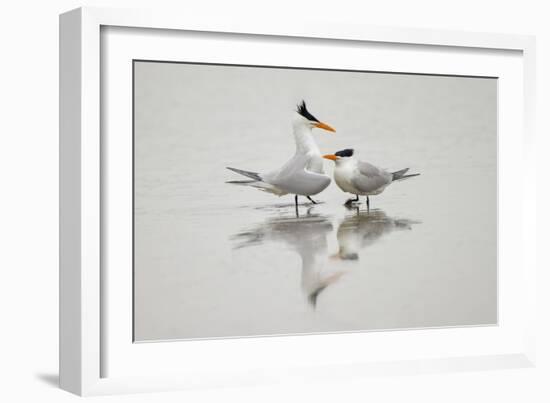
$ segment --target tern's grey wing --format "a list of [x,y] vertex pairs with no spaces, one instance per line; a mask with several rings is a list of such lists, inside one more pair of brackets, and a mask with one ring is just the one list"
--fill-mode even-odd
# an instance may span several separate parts
[[309,161],[306,167],[307,170],[315,173],[324,174],[324,159],[319,155],[311,155],[309,159]]
[[294,174],[296,172],[301,171],[305,169],[311,172],[322,174],[324,174],[323,164],[324,160],[321,156],[315,153],[297,153],[275,173],[279,176],[286,176]]
[[265,181],[287,192],[302,195],[314,195],[322,191],[330,184],[331,180],[329,176],[321,173],[313,172],[308,169],[311,159],[315,157],[307,154],[297,154],[292,158],[280,169],[269,174],[264,177]]
[[368,177],[379,177],[377,176],[383,177],[389,180],[391,180],[391,173],[388,172],[371,164],[367,162],[362,161],[358,161],[357,163],[357,167],[360,173]]
[[306,169],[303,169],[298,171],[294,171],[291,175],[281,176],[274,180],[273,179],[273,184],[285,190],[286,192],[301,195],[314,195],[319,193],[325,189],[331,183],[331,178],[327,175],[311,172]]
[[263,175],[264,180],[265,180],[269,183],[274,183],[283,181],[292,176],[297,172],[302,171],[307,168],[309,161],[309,157],[305,154],[295,154],[292,158],[287,161],[283,166],[278,169]]
[[364,192],[374,191],[375,190],[385,186],[392,182],[392,174],[369,163],[368,162],[358,161],[356,173],[352,179],[352,184],[360,190]]

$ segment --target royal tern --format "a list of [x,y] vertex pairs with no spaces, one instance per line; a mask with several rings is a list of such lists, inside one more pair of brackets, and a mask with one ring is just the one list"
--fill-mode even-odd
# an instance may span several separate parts
[[336,132],[333,128],[314,117],[307,109],[306,105],[304,101],[298,106],[292,121],[296,150],[295,155],[279,169],[265,173],[261,173],[226,167],[230,170],[249,178],[248,180],[230,181],[226,183],[251,186],[266,192],[280,196],[294,193],[296,209],[298,204],[298,196],[306,196],[312,203],[316,203],[310,196],[318,194],[330,184],[331,178],[324,173],[322,156],[312,134],[312,128],[320,128],[332,132]]
[[408,168],[393,172],[386,171],[367,162],[357,160],[353,157],[354,153],[354,149],[345,149],[329,155],[324,155],[323,158],[331,160],[335,162],[334,177],[336,183],[341,190],[355,195],[356,199],[350,199],[345,203],[348,204],[359,201],[359,195],[365,195],[368,209],[370,206],[369,196],[381,194],[387,186],[393,182],[420,175],[418,173],[406,175]]

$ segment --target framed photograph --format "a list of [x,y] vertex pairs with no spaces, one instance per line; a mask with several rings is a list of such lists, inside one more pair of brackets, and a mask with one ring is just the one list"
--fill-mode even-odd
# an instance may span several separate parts
[[534,158],[534,38],[526,36],[322,24],[260,21],[209,21],[148,11],[83,8],[60,16],[60,205],[60,382],[63,389],[86,395],[264,383],[333,377],[525,367],[534,365],[535,259]]

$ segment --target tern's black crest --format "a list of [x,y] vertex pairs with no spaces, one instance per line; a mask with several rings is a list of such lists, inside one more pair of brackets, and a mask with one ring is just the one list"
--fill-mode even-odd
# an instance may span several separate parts
[[346,149],[339,151],[335,153],[336,156],[343,157],[349,157],[353,156],[354,152],[354,150],[352,149]]
[[297,107],[297,112],[302,116],[311,121],[318,122],[320,121],[312,115],[307,109],[305,101],[302,101]]

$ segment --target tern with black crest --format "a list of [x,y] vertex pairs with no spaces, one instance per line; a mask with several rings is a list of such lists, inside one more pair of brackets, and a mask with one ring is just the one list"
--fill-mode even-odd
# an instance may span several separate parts
[[353,149],[345,149],[329,155],[324,155],[323,158],[335,161],[334,178],[337,185],[342,191],[355,195],[357,198],[348,200],[345,204],[349,204],[359,201],[359,195],[365,195],[368,209],[370,206],[369,196],[377,195],[383,192],[387,186],[394,182],[420,175],[418,174],[407,174],[409,168],[393,172],[386,171],[369,163],[355,159]]
[[289,194],[295,194],[295,205],[298,206],[298,196],[305,196],[313,203],[317,203],[310,197],[323,191],[331,182],[331,178],[324,173],[322,156],[312,134],[313,128],[320,128],[332,132],[336,132],[333,128],[317,119],[307,110],[306,104],[303,100],[298,106],[292,121],[293,131],[296,147],[296,151],[294,155],[288,162],[278,169],[265,173],[261,173],[228,167],[226,168],[248,178],[247,180],[230,181],[226,183],[250,186],[278,196]]

